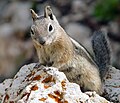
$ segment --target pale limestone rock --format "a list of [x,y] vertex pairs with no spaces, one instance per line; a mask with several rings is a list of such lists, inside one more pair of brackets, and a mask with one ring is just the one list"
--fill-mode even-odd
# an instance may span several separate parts
[[7,79],[2,83],[0,85],[0,100],[2,100],[2,98],[5,93],[7,88],[9,88],[11,83],[12,83],[12,79]]
[[2,101],[2,103],[24,103],[109,103],[105,98],[101,97],[94,92],[90,92],[82,93],[80,89],[79,85],[78,85],[74,83],[70,83],[63,72],[59,72],[58,69],[57,69],[53,67],[46,67],[42,66],[39,68],[34,68],[35,64],[35,63],[27,65],[26,65],[22,67],[18,73],[16,74],[14,78],[9,80],[9,79],[0,84],[0,88],[4,88],[0,90],[0,98]]

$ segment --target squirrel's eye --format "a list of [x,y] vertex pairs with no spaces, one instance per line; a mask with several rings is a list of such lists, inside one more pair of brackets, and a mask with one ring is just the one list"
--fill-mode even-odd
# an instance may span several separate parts
[[52,31],[53,28],[50,24],[49,29],[49,31]]
[[32,29],[30,31],[33,36],[34,34],[34,33]]
[[49,25],[49,31],[50,33],[53,29],[52,25]]

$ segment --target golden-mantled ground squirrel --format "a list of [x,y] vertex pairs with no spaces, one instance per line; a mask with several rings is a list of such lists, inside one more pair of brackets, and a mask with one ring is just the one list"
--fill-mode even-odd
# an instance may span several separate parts
[[[67,34],[64,30],[60,25],[57,20],[50,7],[51,6],[46,6],[44,11],[44,15],[42,16],[38,16],[31,8],[31,12],[33,20],[33,24],[31,27],[31,35],[34,45],[36,49],[40,64],[43,65],[48,66],[52,66],[57,68],[61,71],[65,73],[69,81],[79,84],[83,91],[88,91],[88,90],[92,91],[96,91],[98,94],[102,94],[102,79],[105,75],[110,65],[110,52],[107,40],[104,32],[100,31],[95,32],[93,36],[92,42],[93,50],[95,54],[95,61],[86,50],[86,49],[73,39],[67,35]],[[101,75],[101,79],[100,77]]]

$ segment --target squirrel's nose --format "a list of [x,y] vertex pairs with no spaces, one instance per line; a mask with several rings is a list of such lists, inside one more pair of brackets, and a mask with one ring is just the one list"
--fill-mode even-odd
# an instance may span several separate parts
[[40,37],[39,39],[39,43],[42,45],[46,44],[45,43],[45,40],[44,39]]

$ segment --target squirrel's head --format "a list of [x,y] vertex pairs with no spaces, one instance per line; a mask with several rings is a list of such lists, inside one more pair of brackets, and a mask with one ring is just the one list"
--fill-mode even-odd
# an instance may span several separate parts
[[58,35],[57,33],[59,26],[59,24],[56,18],[53,14],[52,10],[51,10],[50,6],[46,6],[44,11],[44,15],[42,16],[38,16],[38,14],[36,14],[31,8],[31,12],[33,21],[33,25],[31,27],[31,36],[34,42],[35,42],[39,45],[49,45],[54,42]]

